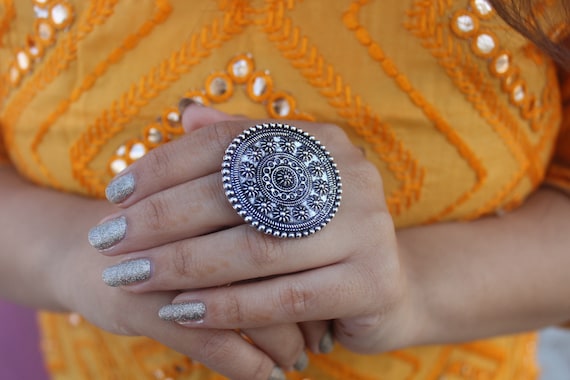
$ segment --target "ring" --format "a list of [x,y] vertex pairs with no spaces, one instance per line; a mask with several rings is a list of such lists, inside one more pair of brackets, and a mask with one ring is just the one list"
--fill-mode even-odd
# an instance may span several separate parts
[[232,206],[246,222],[260,231],[281,238],[298,238],[311,235],[319,231],[333,218],[339,207],[342,191],[339,172],[333,159],[324,146],[312,136],[290,125],[275,123],[254,125],[235,138],[226,149],[222,165],[223,186],[227,197]]

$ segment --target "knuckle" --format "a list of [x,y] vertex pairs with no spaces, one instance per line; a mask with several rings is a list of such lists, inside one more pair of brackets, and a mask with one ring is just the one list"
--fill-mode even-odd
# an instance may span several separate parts
[[298,282],[291,281],[282,289],[280,291],[278,298],[281,307],[286,315],[290,317],[290,319],[297,322],[307,320],[307,313],[314,308],[316,295],[312,290],[308,289]]
[[[378,343],[375,335],[379,329],[379,325],[370,321],[336,320],[334,323],[334,330],[335,340],[348,349],[356,353],[367,354],[371,354],[378,351],[378,347],[382,347]],[[370,316],[366,319],[380,321],[383,319],[378,316]]]
[[275,264],[281,256],[281,252],[280,245],[277,239],[263,234],[252,228],[248,227],[244,229],[243,249],[247,252],[247,256],[250,263],[256,267],[263,269]]
[[[379,173],[376,167],[370,162],[364,159],[361,159],[351,167],[349,175],[353,183],[360,189],[368,189],[372,188],[377,189],[380,191],[382,190],[382,181]],[[378,196],[375,193],[374,196]]]
[[220,316],[228,325],[235,326],[239,326],[247,319],[240,304],[239,300],[234,294],[229,294],[224,298],[224,302],[223,309],[219,311],[222,313]]
[[221,209],[226,208],[231,208],[231,205],[227,198],[224,194],[223,190],[220,189],[220,184],[222,181],[222,177],[221,173],[216,173],[211,175],[210,179],[212,179],[207,182],[207,186],[204,187],[205,194],[208,198],[205,199],[210,199],[215,201],[217,206]]
[[174,244],[173,250],[173,254],[169,257],[171,257],[173,270],[177,277],[185,278],[190,277],[193,273],[193,269],[195,266],[192,259],[193,256],[187,246],[184,242],[178,242]]
[[168,208],[168,204],[159,196],[149,197],[144,203],[143,210],[143,219],[149,228],[153,230],[160,230],[164,228],[168,221],[168,215],[170,214]]
[[236,125],[235,121],[222,121],[214,124],[212,128],[207,128],[210,134],[208,142],[209,141],[213,144],[216,151],[221,150],[225,150],[230,142],[236,137],[237,132]]
[[212,334],[208,334],[202,341],[202,344],[200,350],[200,361],[207,363],[216,363],[222,360],[227,360],[228,355],[232,355],[233,349],[229,334],[221,330],[210,330]]
[[170,152],[170,147],[166,144],[153,150],[144,156],[141,160],[144,159],[150,161],[142,167],[148,168],[148,169],[152,178],[162,178],[168,171],[170,167],[170,162],[171,160],[169,152]]
[[322,125],[323,134],[326,134],[327,144],[344,145],[348,144],[352,145],[345,131],[340,126],[333,124],[327,123]]

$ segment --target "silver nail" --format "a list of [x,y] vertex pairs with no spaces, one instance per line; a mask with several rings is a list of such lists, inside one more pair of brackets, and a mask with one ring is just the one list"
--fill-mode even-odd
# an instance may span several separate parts
[[135,181],[134,176],[131,172],[126,174],[112,180],[105,190],[106,198],[112,203],[118,204],[124,201],[134,192],[135,188]]
[[174,321],[178,323],[194,322],[197,323],[201,322],[204,318],[206,313],[206,305],[202,302],[191,302],[187,303],[182,303],[166,305],[159,310],[159,316],[162,320],[169,321]]
[[272,371],[268,380],[286,380],[286,376],[282,369],[278,367],[274,367]]
[[125,215],[117,218],[107,221],[91,229],[88,234],[89,243],[95,248],[101,251],[111,248],[119,242],[125,237],[127,228],[127,221]]
[[329,329],[321,339],[319,343],[319,349],[320,353],[327,354],[333,351],[334,345],[334,341],[332,333],[330,329]]
[[307,368],[309,364],[309,360],[308,356],[304,350],[294,365],[294,369],[297,371],[303,371]]
[[113,287],[124,286],[147,280],[151,277],[151,264],[150,260],[145,258],[146,259],[136,259],[123,262],[107,268],[103,271],[102,278],[107,285]]

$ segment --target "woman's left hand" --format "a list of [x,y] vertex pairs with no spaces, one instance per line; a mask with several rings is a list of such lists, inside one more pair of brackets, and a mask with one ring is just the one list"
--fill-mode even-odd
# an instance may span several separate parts
[[[292,124],[318,138],[332,154],[342,176],[343,198],[337,215],[323,230],[306,239],[280,239],[266,235],[245,224],[228,202],[223,190],[220,169],[225,150],[234,137],[259,122],[235,118],[193,131],[177,140],[154,150],[128,168],[111,185],[110,199],[118,201],[123,210],[105,219],[96,230],[94,244],[106,255],[120,255],[121,263],[141,260],[150,262],[151,274],[142,281],[120,278],[111,270],[113,281],[132,292],[143,292],[186,289],[162,310],[162,317],[192,328],[243,329],[302,322],[332,320],[335,339],[353,351],[372,353],[404,346],[412,342],[418,313],[414,313],[415,298],[410,290],[397,245],[393,223],[385,203],[380,175],[376,169],[350,141],[340,128],[332,125],[298,122]],[[192,106],[184,113],[186,128],[207,113],[218,112],[202,107]]]

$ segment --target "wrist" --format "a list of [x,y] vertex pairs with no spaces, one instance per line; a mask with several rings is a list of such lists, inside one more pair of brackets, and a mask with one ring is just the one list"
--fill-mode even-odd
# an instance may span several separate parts
[[405,287],[405,296],[402,302],[400,316],[402,334],[398,348],[408,347],[435,343],[440,326],[447,323],[441,320],[441,312],[433,312],[434,307],[437,309],[442,300],[438,294],[437,287],[426,273],[426,266],[425,259],[427,255],[425,247],[416,238],[416,231],[421,231],[421,226],[403,230],[398,230],[396,234],[399,255]]

